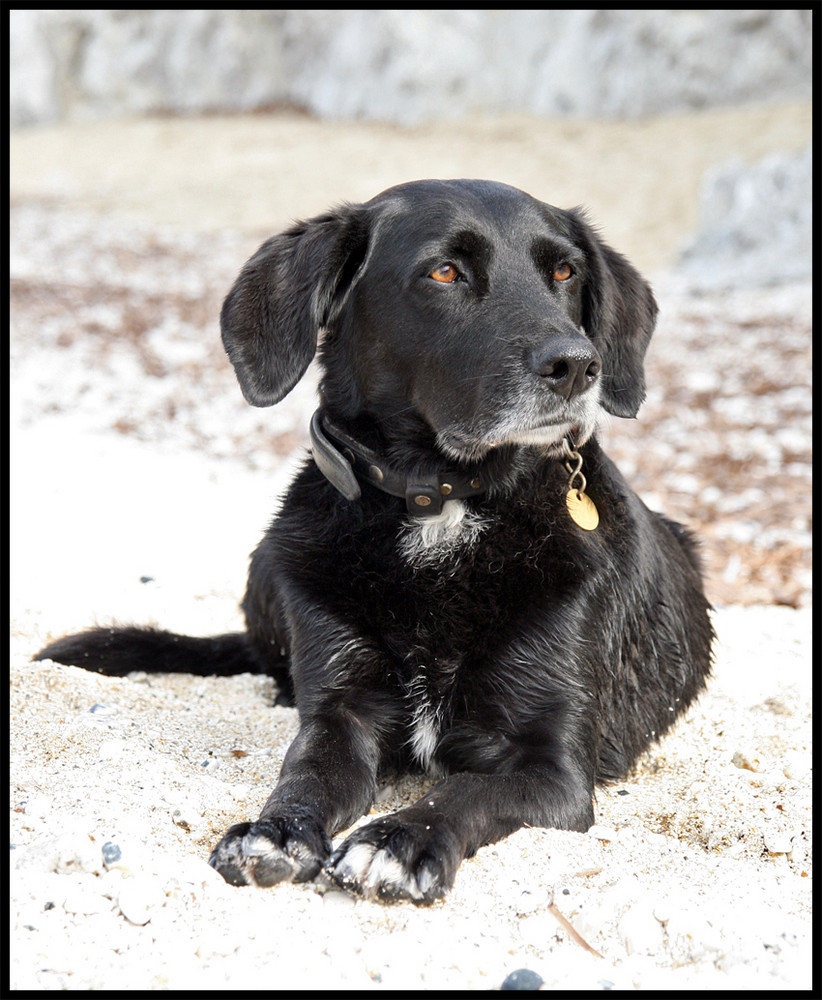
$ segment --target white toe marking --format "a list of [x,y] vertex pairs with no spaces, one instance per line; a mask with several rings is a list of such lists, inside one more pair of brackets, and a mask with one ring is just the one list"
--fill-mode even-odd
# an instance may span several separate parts
[[372,845],[364,843],[357,843],[348,848],[345,854],[338,863],[335,870],[337,874],[341,879],[355,881],[361,883],[370,865],[376,849]]

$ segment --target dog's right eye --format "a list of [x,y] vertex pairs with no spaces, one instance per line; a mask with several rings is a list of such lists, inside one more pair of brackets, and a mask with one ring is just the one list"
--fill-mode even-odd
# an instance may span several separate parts
[[457,269],[453,264],[447,262],[437,266],[429,273],[429,277],[436,281],[444,283],[452,283],[458,279],[460,275]]

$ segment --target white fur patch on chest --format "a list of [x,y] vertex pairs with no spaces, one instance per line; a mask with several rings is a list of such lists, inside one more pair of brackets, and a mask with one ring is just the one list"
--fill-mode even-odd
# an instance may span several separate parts
[[401,554],[410,565],[417,567],[436,565],[445,559],[470,551],[487,525],[486,521],[478,515],[468,510],[461,500],[452,500],[445,503],[440,514],[430,518],[414,518],[402,525],[399,541]]

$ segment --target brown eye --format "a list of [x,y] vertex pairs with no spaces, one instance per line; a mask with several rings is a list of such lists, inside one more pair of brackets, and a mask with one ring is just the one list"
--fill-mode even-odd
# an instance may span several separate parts
[[571,267],[566,263],[561,263],[556,266],[553,272],[554,279],[561,282],[569,279],[573,274]]
[[429,277],[437,281],[444,283],[452,283],[457,280],[459,274],[455,266],[449,263],[443,263],[430,272]]

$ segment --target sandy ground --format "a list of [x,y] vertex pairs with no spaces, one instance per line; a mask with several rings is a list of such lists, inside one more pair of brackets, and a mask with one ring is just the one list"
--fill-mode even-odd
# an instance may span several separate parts
[[[691,295],[665,272],[697,220],[696,194],[703,169],[733,156],[749,160],[807,143],[809,109],[797,106],[630,123],[539,123],[520,118],[412,130],[322,123],[287,115],[78,126],[30,132],[12,137],[12,628],[11,693],[12,987],[30,988],[494,989],[517,969],[531,969],[552,989],[806,989],[811,982],[809,288],[793,286],[718,297]],[[654,276],[664,316],[649,364],[649,399],[641,420],[608,428],[607,444],[649,502],[690,522],[704,536],[719,637],[715,677],[703,698],[624,783],[599,792],[597,826],[586,835],[525,829],[463,864],[451,896],[428,909],[358,902],[321,884],[261,890],[229,888],[205,863],[210,847],[230,823],[257,814],[297,725],[295,711],[271,707],[271,686],[264,678],[102,677],[28,658],[49,638],[96,621],[153,622],[199,635],[236,627],[247,559],[301,450],[313,399],[310,380],[273,412],[245,408],[216,341],[218,301],[258,240],[289,220],[415,176],[491,175],[561,205],[586,203],[610,240]],[[377,811],[389,810],[425,790],[424,780],[385,789]]]

